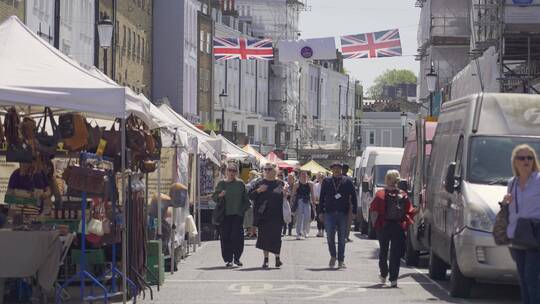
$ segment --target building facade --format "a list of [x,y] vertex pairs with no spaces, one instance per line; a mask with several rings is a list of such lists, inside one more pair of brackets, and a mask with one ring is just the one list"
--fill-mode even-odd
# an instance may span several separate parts
[[70,0],[61,0],[59,12],[60,14],[59,22],[60,30],[59,28],[58,48],[60,51],[81,63],[84,66],[88,68],[94,66],[94,54],[96,50],[95,45],[95,31],[96,27],[95,18],[95,5],[96,1],[92,0],[80,0],[76,1]]
[[26,0],[25,21],[26,26],[44,40],[55,46],[55,36],[57,32],[55,25],[55,19],[56,15],[55,8],[55,0]]
[[[214,92],[215,108],[214,115],[218,127],[223,126],[224,134],[238,144],[245,144],[249,143],[263,152],[269,152],[275,148],[275,132],[276,120],[269,115],[268,101],[269,95],[269,81],[268,77],[269,69],[269,62],[262,60],[230,60],[226,61],[214,61]],[[213,15],[215,19],[215,36],[224,38],[231,37],[252,37],[250,23],[239,20],[233,6],[232,9],[223,11],[215,9]],[[245,139],[240,142],[240,138]]]
[[[152,51],[153,4],[153,0],[136,1],[100,0],[98,9],[99,13],[99,18],[96,22],[109,17],[114,23],[113,41],[111,49],[106,51],[100,48],[98,42],[96,46],[97,57],[96,55],[97,66],[116,82],[121,85],[129,87],[134,91],[148,96],[152,96]],[[100,40],[96,37],[97,42]]]
[[411,113],[407,113],[407,121],[404,127],[402,124],[401,117],[402,112],[364,112],[362,119],[362,132],[363,138],[361,151],[363,151],[367,146],[388,147],[403,147],[408,132],[411,125],[414,125],[415,118],[415,114]]
[[200,1],[201,8],[198,12],[197,26],[197,30],[199,38],[198,43],[198,79],[197,102],[197,112],[200,118],[201,123],[209,128],[207,129],[215,129],[215,126],[210,126],[214,120],[213,83],[213,57],[212,44],[214,32],[214,22],[212,18],[212,8],[211,1]]
[[0,0],[0,23],[4,21],[9,17],[13,15],[18,17],[21,21],[25,22],[25,2],[23,1],[11,0]]
[[198,0],[179,0],[177,1],[154,1],[154,8],[153,31],[154,35],[153,54],[153,78],[154,88],[152,96],[155,101],[166,98],[174,110],[182,115],[192,122],[199,123],[197,104],[198,82],[197,72],[198,46],[199,38],[197,21],[200,4]]

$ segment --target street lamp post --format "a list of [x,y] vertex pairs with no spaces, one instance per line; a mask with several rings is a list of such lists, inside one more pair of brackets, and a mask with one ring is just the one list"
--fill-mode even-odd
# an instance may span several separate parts
[[434,67],[432,63],[431,65],[430,72],[426,75],[426,79],[428,91],[430,92],[430,99],[429,116],[432,117],[433,115],[433,94],[436,90],[437,78],[438,75],[434,72]]
[[402,135],[402,147],[405,147],[405,127],[407,123],[407,114],[405,112],[401,112],[400,116],[401,116]]
[[99,22],[97,26],[98,28],[98,33],[100,46],[104,51],[104,68],[103,72],[107,75],[108,56],[107,51],[111,47],[112,43],[113,28],[113,24],[108,16],[104,16]]
[[228,97],[228,94],[224,91],[226,90],[222,90],[222,92],[219,96],[220,101],[221,105],[221,120],[220,127],[221,133],[223,136],[224,132],[224,127],[225,109],[225,105],[223,99],[224,98]]

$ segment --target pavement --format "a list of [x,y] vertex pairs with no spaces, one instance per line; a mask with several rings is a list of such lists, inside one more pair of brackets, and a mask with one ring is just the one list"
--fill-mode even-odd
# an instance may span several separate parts
[[311,237],[304,240],[296,240],[295,237],[287,236],[283,238],[282,255],[283,266],[279,269],[273,268],[274,258],[270,257],[270,269],[264,271],[261,267],[263,261],[262,252],[255,248],[255,240],[246,240],[244,253],[242,257],[243,267],[225,268],[221,258],[219,241],[206,242],[192,255],[181,263],[177,273],[168,276],[159,293],[155,293],[153,301],[138,299],[137,303],[199,303],[209,304],[236,303],[264,304],[277,303],[373,303],[382,304],[405,303],[519,303],[519,291],[517,286],[478,284],[474,288],[471,299],[455,299],[448,296],[448,281],[433,281],[427,275],[427,259],[422,259],[423,267],[418,268],[402,266],[397,289],[378,283],[378,242],[367,239],[358,233],[351,233],[353,242],[347,244],[345,261],[347,269],[328,269],[329,257],[325,238]]

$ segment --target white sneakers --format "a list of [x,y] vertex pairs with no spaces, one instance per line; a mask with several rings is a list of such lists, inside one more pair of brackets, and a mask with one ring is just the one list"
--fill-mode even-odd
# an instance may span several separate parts
[[381,275],[379,275],[379,279],[381,284],[385,284],[386,282],[386,277],[384,277]]
[[338,269],[346,269],[347,267],[344,262],[340,262],[342,261],[338,262]]
[[392,288],[396,288],[397,286],[397,279],[396,281],[392,281],[391,280],[390,285]]
[[335,257],[331,257],[330,261],[329,262],[329,268],[334,268],[336,264],[336,259]]

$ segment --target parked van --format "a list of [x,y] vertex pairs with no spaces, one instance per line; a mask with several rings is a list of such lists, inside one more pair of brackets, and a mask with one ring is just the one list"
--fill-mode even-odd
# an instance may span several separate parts
[[527,143],[534,147],[540,153],[540,95],[488,93],[470,96],[443,104],[434,138],[427,179],[426,208],[424,213],[425,231],[420,240],[429,248],[429,276],[434,279],[445,279],[447,268],[451,268],[450,287],[450,295],[457,297],[468,297],[475,280],[517,282],[517,271],[506,246],[497,246],[494,242],[492,235],[495,216],[500,209],[498,203],[506,193],[508,179],[512,176],[511,161],[511,152],[516,145]]
[[377,237],[369,215],[369,208],[376,192],[385,185],[385,176],[388,170],[399,170],[404,151],[404,148],[377,148],[369,152],[366,161],[366,163],[362,185],[361,212],[362,216],[361,221],[362,221],[361,226],[370,239],[374,239]]
[[418,266],[420,253],[426,252],[428,248],[423,245],[419,240],[418,235],[424,233],[425,229],[425,224],[423,220],[423,214],[425,207],[424,195],[426,182],[425,178],[427,171],[431,149],[431,142],[433,138],[437,124],[436,122],[427,122],[422,119],[418,119],[415,125],[410,131],[408,135],[404,154],[400,168],[400,173],[402,180],[406,182],[405,189],[408,193],[409,197],[413,204],[419,211],[416,216],[414,223],[410,226],[407,234],[407,238],[405,260],[408,266]]

